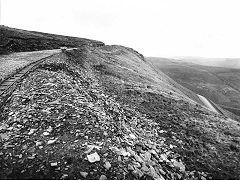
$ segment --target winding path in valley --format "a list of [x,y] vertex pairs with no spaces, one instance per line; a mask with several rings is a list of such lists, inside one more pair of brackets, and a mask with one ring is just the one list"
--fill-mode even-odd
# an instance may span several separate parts
[[205,97],[198,94],[198,96],[199,98],[208,109],[216,113],[219,113],[217,109],[215,109],[212,105]]

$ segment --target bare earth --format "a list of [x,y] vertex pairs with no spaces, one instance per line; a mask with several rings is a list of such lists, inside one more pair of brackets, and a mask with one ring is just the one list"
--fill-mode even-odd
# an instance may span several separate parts
[[41,51],[27,52],[13,53],[9,55],[1,55],[0,58],[0,79],[3,79],[8,75],[14,72],[15,70],[25,66],[30,63],[38,60],[56,53],[61,51],[58,49],[54,49],[56,50],[45,50]]

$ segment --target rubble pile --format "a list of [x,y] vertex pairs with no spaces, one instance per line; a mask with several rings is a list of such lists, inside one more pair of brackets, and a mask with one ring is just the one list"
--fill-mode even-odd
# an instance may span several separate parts
[[212,177],[206,172],[201,172],[187,168],[181,156],[175,149],[181,148],[182,140],[176,136],[173,140],[178,146],[173,143],[169,143],[165,134],[170,133],[148,115],[138,109],[137,105],[120,101],[118,95],[112,91],[107,91],[100,79],[99,72],[93,65],[90,58],[91,56],[78,59],[80,66],[68,56],[64,54],[59,54],[40,65],[38,69],[27,76],[13,93],[6,104],[2,113],[3,119],[0,123],[0,178],[40,178],[83,179],[97,179],[101,180],[112,179],[154,179],[158,180],[171,179],[200,179],[204,180]]

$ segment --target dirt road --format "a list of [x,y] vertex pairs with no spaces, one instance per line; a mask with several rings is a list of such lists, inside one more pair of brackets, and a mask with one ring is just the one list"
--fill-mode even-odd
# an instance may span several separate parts
[[208,109],[216,113],[218,113],[218,112],[211,104],[206,98],[200,95],[197,96],[200,98],[200,99],[205,105]]
[[61,49],[56,49],[52,50],[47,50],[39,51],[27,52],[13,53],[9,55],[1,55],[0,58],[0,78],[3,79],[8,75],[14,72],[15,70],[25,66],[30,63],[34,61],[36,61],[43,58],[56,53],[61,51],[59,50]]

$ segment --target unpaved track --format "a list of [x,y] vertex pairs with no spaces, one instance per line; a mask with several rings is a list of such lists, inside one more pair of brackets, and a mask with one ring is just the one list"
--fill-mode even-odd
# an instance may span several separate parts
[[37,61],[41,59],[49,56],[56,53],[60,52],[59,48],[54,50],[49,50],[39,51],[27,52],[13,53],[9,55],[1,55],[0,58],[0,77],[1,79],[5,79],[6,76],[8,76],[18,69],[23,67],[33,62]]
[[[59,49],[55,50],[50,50],[39,52],[37,54],[39,55],[34,58],[34,56],[36,53],[34,52],[28,52],[20,53],[16,53],[15,56],[21,57],[25,55],[26,59],[30,53],[31,54],[32,59],[36,59],[35,60],[31,62],[28,61],[27,65],[23,65],[19,68],[17,72],[12,71],[12,73],[0,83],[0,108],[6,101],[11,93],[15,88],[18,83],[27,73],[32,71],[37,68],[39,64],[55,55],[60,52],[62,52]],[[40,53],[41,55],[38,54]]]
[[206,98],[200,95],[197,96],[200,98],[200,99],[205,105],[208,109],[216,113],[218,113],[218,112]]
[[24,75],[30,71],[35,69],[37,66],[38,65],[42,62],[54,55],[53,53],[52,55],[50,55],[46,57],[39,60],[32,62],[34,63],[29,64],[21,69],[20,71],[14,74],[5,80],[0,84],[0,96],[5,93],[8,89],[21,79]]
[[[39,64],[57,54],[61,52],[61,50],[57,49],[53,50],[49,50],[34,52],[28,52],[18,53],[14,53],[14,55],[10,55],[8,56],[13,56],[17,59],[19,59],[15,57],[20,57],[20,59],[25,57],[26,58],[31,57],[32,61],[29,61],[29,58],[27,65],[23,66],[22,64],[22,67],[17,70],[19,71],[15,72],[13,71],[10,75],[1,82],[0,83],[0,106],[4,103],[12,89],[14,89],[15,85],[29,72],[32,71],[37,68]],[[70,48],[66,50],[71,50],[76,48]]]

